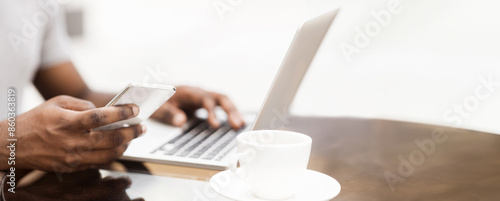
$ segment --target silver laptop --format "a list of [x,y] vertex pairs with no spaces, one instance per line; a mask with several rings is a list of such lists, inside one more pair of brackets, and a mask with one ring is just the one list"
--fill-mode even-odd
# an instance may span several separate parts
[[149,131],[143,136],[132,141],[121,159],[177,165],[220,170],[226,169],[230,155],[236,151],[236,135],[247,130],[272,129],[279,129],[285,127],[288,109],[300,85],[305,74],[335,17],[339,10],[335,10],[305,22],[301,25],[296,34],[263,104],[257,115],[248,114],[244,115],[247,127],[237,130],[232,129],[227,123],[223,124],[217,129],[211,128],[205,119],[199,118],[192,119],[182,128],[171,127],[154,121],[145,121]]

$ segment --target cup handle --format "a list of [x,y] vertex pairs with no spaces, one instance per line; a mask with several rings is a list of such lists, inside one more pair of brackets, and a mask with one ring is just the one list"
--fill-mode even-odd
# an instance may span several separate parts
[[245,178],[246,174],[246,172],[243,166],[241,166],[241,163],[239,168],[237,167],[238,161],[239,161],[244,158],[249,156],[251,154],[248,152],[241,152],[233,155],[229,161],[229,171],[235,175],[242,177],[240,178]]

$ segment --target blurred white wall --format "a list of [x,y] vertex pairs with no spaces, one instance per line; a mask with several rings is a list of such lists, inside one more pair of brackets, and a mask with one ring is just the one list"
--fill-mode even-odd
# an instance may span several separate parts
[[[500,2],[493,0],[421,0],[417,1],[363,0],[232,0],[88,0],[76,2],[84,9],[84,36],[73,40],[74,61],[86,81],[93,89],[111,92],[116,92],[129,82],[143,80],[150,68],[168,73],[168,83],[194,85],[228,94],[243,111],[257,111],[282,60],[300,22],[336,8],[342,9],[310,69],[294,103],[293,112],[303,115],[347,116],[385,118],[461,127],[499,133],[500,107],[500,87],[494,87],[489,97],[474,102],[475,89],[482,84],[477,78],[491,76],[500,83]],[[390,2],[399,4],[399,13],[391,15],[391,20],[369,39],[370,43],[358,49],[358,53],[351,55],[349,63],[341,50],[341,44],[354,45],[354,37],[367,26],[378,22],[371,12],[380,13],[387,9]],[[228,11],[221,14],[213,7],[214,3],[228,6]],[[465,105],[466,109],[460,114],[453,110],[456,104]],[[28,107],[36,105],[32,100]]]

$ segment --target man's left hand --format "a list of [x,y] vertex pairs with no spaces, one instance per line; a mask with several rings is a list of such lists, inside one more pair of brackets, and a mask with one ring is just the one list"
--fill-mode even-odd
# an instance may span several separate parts
[[187,121],[187,117],[192,115],[198,109],[203,108],[208,112],[208,116],[207,120],[212,127],[217,128],[220,126],[220,121],[216,118],[215,109],[218,105],[227,113],[230,126],[236,129],[240,128],[245,124],[242,116],[230,99],[226,96],[218,93],[206,91],[200,88],[185,86],[180,86],[176,88],[176,94],[167,102],[160,107],[151,117],[155,119],[175,126],[181,126]]

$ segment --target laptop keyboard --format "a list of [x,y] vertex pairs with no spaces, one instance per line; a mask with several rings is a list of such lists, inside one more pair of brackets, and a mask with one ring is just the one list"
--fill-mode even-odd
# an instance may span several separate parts
[[244,128],[237,130],[232,129],[228,122],[222,123],[220,127],[216,129],[212,128],[206,120],[196,119],[189,123],[189,125],[181,134],[160,146],[151,153],[160,153],[171,156],[197,158],[208,160],[215,160],[220,161],[230,150],[236,146],[235,139],[236,137]]

